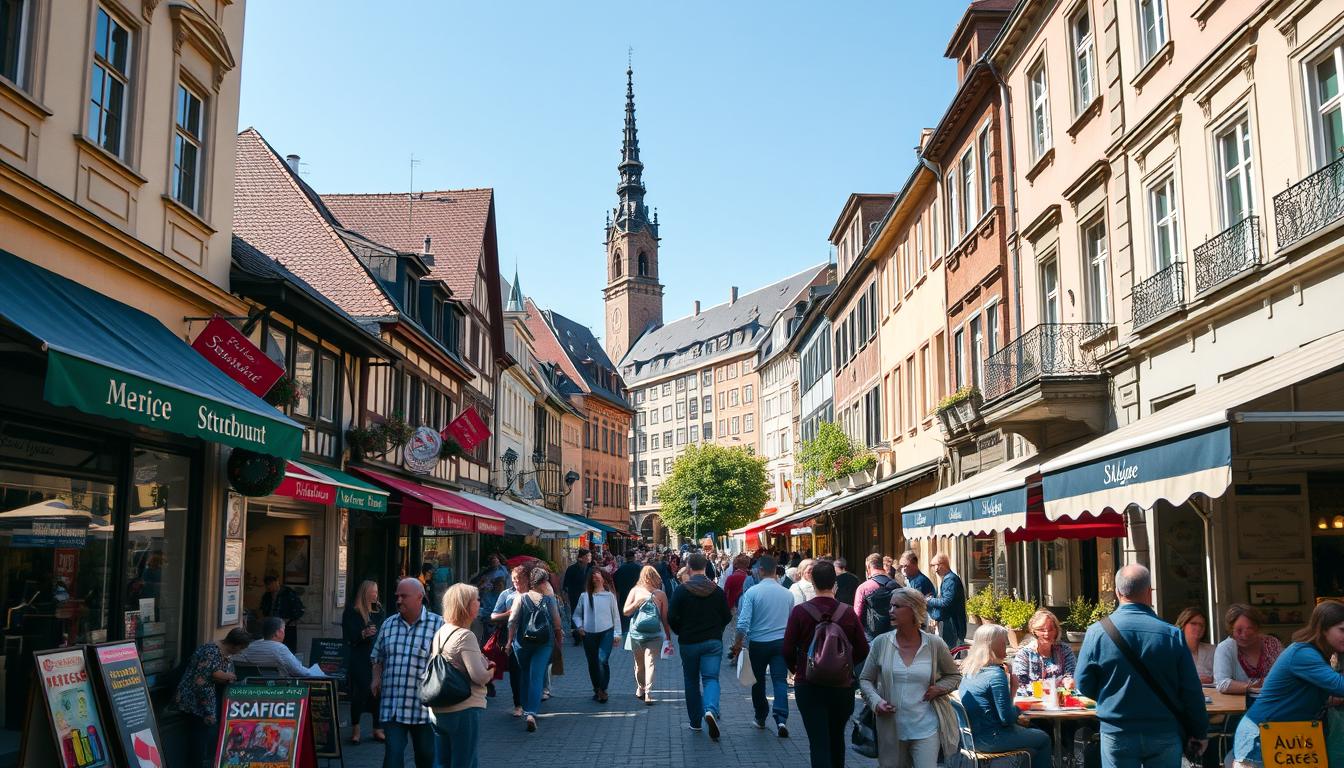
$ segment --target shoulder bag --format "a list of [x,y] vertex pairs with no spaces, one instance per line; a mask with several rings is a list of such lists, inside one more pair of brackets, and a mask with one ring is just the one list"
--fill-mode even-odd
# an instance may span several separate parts
[[[455,632],[450,632],[428,663],[421,681],[419,691],[419,701],[424,706],[434,708],[449,707],[467,700],[472,694],[472,682],[465,672],[453,665],[442,652]],[[454,631],[467,631],[456,627]]]
[[1179,725],[1184,735],[1183,752],[1185,759],[1194,765],[1200,765],[1202,761],[1202,749],[1195,743],[1193,734],[1195,730],[1190,724],[1185,712],[1177,707],[1146,666],[1138,655],[1124,639],[1108,615],[1099,622],[1104,630],[1139,676],[1153,692],[1166,709],[1171,713]]

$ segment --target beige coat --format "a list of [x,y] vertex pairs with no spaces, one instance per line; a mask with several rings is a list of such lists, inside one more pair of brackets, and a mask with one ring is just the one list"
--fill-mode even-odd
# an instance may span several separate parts
[[487,660],[482,653],[475,632],[446,623],[435,634],[432,647],[436,650],[442,648],[441,655],[447,658],[450,664],[466,673],[471,681],[471,695],[463,701],[450,706],[433,708],[433,712],[437,714],[457,712],[473,707],[485,708],[487,704],[486,699],[486,684],[493,678],[493,672],[487,665]]
[[[859,687],[866,702],[875,712],[879,703],[887,700],[888,692],[895,687],[892,672],[898,650],[894,630],[878,635],[873,641],[859,679]],[[878,715],[875,719],[879,753],[878,759],[880,768],[906,768],[906,756],[900,745],[900,725],[896,717]],[[936,635],[925,632],[924,637],[930,647],[933,663],[933,671],[929,682],[951,693],[957,689],[961,680],[959,669],[943,640]],[[959,748],[960,732],[956,714],[945,694],[933,700],[933,708],[938,717],[940,741],[944,756],[956,754]]]

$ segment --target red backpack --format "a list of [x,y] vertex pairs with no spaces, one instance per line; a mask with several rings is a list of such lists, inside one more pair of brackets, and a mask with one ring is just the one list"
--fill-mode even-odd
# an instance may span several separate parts
[[825,614],[809,601],[800,605],[817,623],[807,651],[805,680],[812,685],[843,688],[852,686],[854,665],[852,645],[843,628],[836,622],[849,607],[839,602],[833,614]]

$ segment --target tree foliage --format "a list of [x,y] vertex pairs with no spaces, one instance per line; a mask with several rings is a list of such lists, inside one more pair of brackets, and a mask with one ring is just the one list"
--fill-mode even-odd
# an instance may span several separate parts
[[830,422],[819,423],[816,437],[802,443],[798,455],[798,464],[804,476],[804,491],[806,496],[811,496],[821,484],[853,473],[873,469],[876,465],[876,456],[845,434],[837,424]]
[[[742,526],[757,518],[769,496],[764,458],[756,456],[746,447],[731,448],[712,444],[692,444],[673,464],[672,471],[659,489],[662,522],[665,526],[681,535],[691,535],[697,526],[700,533],[712,530],[717,534]],[[691,500],[697,498],[698,515],[693,515]]]

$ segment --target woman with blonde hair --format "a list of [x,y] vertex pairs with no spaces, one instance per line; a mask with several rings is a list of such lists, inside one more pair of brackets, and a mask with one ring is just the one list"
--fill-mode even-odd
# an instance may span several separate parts
[[1032,681],[1053,678],[1073,677],[1077,662],[1075,653],[1067,643],[1061,641],[1062,629],[1056,616],[1050,610],[1042,608],[1032,615],[1027,626],[1033,637],[1019,647],[1014,657],[1012,667],[1013,676],[1019,685],[1029,685]]
[[384,617],[379,600],[378,584],[371,580],[365,580],[359,586],[355,594],[355,600],[345,608],[342,618],[342,628],[343,638],[349,650],[349,664],[348,677],[350,692],[350,721],[352,725],[350,743],[358,745],[361,741],[361,721],[364,711],[372,715],[373,737],[376,741],[384,741],[385,737],[379,717],[379,704],[371,689],[372,676],[371,651]]
[[441,764],[450,768],[478,768],[479,721],[481,712],[486,706],[486,683],[493,678],[493,664],[482,655],[477,635],[470,629],[481,608],[477,587],[462,583],[449,586],[442,598],[442,612],[445,622],[437,631],[432,642],[436,654],[445,657],[449,664],[464,672],[471,680],[471,695],[460,703],[431,709],[431,719],[437,738],[437,753]]
[[982,752],[1002,752],[1024,749],[1031,753],[1032,768],[1049,768],[1052,757],[1051,739],[1043,732],[1022,726],[1026,721],[1013,703],[1013,687],[1008,675],[1005,662],[1008,643],[1008,632],[1003,626],[987,624],[977,628],[969,653],[962,663],[963,679],[960,688],[960,695],[975,741],[976,750]]
[[663,590],[662,578],[654,567],[645,565],[641,570],[638,581],[628,594],[622,610],[625,616],[633,617],[626,638],[626,648],[634,654],[636,690],[635,696],[649,705],[653,705],[652,689],[656,663],[664,641],[670,641],[671,631],[667,621],[668,599]]
[[957,754],[959,739],[958,721],[947,695],[955,691],[962,678],[945,642],[938,636],[921,629],[928,624],[926,597],[916,589],[899,588],[891,591],[890,616],[892,630],[876,636],[860,675],[859,684],[862,695],[875,714],[879,764],[883,768],[934,768],[938,763],[940,748],[945,755]]

